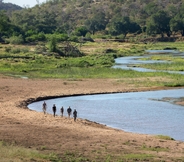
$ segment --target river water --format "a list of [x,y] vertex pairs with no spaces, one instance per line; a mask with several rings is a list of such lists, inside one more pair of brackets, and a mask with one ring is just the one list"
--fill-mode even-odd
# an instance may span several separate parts
[[157,53],[162,53],[163,56],[164,51],[168,56],[168,54],[172,55],[176,57],[179,57],[184,58],[184,53],[182,53],[172,50],[148,50],[145,52],[150,53],[149,55],[139,56],[133,56],[123,57],[115,59],[115,63],[117,63],[112,67],[114,68],[118,68],[126,70],[133,70],[141,72],[157,72],[155,71],[164,72],[175,73],[184,74],[184,71],[172,71],[156,70],[143,68],[134,66],[135,65],[144,64],[161,63],[166,63],[169,61],[157,60],[141,60],[141,58],[150,58],[148,57],[152,56]]
[[[178,98],[184,96],[184,89],[176,89],[174,90],[162,90],[158,91],[138,92],[125,93],[105,94],[94,95],[76,96],[67,97],[59,98],[55,99],[45,100],[48,106],[48,112],[52,114],[52,108],[53,104],[56,104],[57,110],[56,114],[59,116],[61,106],[63,106],[65,110],[64,115],[67,116],[66,109],[70,106],[74,110],[75,108],[78,112],[78,118],[86,119],[100,123],[111,127],[120,129],[124,130],[128,132],[132,132],[145,134],[162,135],[167,135],[177,140],[184,141],[184,106],[176,105],[171,102],[166,102],[161,99],[166,98]],[[42,111],[42,107],[43,101],[28,104],[28,108],[36,111]],[[121,57],[120,59],[124,61]],[[122,66],[124,64],[121,62]]]
[[[63,105],[65,110],[64,114],[66,117],[66,110],[69,106],[73,109],[76,109],[78,112],[78,117],[81,118],[86,119],[100,123],[112,127],[124,130],[128,132],[133,132],[147,134],[163,135],[167,135],[175,139],[184,141],[184,106],[175,105],[169,102],[159,101],[164,97],[169,97],[178,98],[184,95],[184,89],[178,89],[176,90],[167,90],[155,91],[143,92],[121,93],[113,94],[93,95],[66,97],[56,99],[46,100],[48,107],[48,112],[52,114],[52,105],[56,103],[57,111],[57,115],[61,115],[59,110]],[[42,101],[33,103],[28,106],[30,109],[42,112]]]

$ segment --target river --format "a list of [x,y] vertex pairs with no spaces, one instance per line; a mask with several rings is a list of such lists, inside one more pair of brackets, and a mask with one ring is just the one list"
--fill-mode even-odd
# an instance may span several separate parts
[[[84,119],[94,121],[111,127],[120,129],[124,130],[128,132],[132,132],[145,134],[162,135],[166,135],[178,140],[184,141],[184,106],[176,105],[169,101],[172,100],[164,101],[163,102],[163,98],[179,98],[184,96],[184,89],[177,89],[173,90],[165,90],[142,92],[120,93],[111,94],[76,96],[66,97],[48,100],[45,100],[48,106],[48,112],[52,114],[52,108],[53,104],[56,104],[57,110],[56,114],[60,117],[60,113],[59,109],[63,106],[65,110],[64,115],[67,117],[66,110],[69,106],[73,109],[76,109],[78,112],[78,117]],[[42,111],[42,107],[43,101],[28,104],[28,108],[36,111]],[[138,60],[133,57],[128,57],[129,62],[132,62],[129,60]],[[122,58],[118,58],[121,60],[126,61]],[[122,66],[125,64],[121,62]]]

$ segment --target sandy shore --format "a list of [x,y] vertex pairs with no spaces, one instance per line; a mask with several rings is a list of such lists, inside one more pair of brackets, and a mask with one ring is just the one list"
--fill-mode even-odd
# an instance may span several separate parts
[[105,161],[105,160],[109,154],[115,159],[123,157],[128,154],[146,154],[153,155],[153,160],[166,161],[177,161],[177,159],[184,159],[184,142],[171,140],[163,140],[151,135],[147,135],[130,133],[104,126],[97,123],[79,119],[75,122],[71,119],[65,117],[61,118],[60,116],[54,117],[51,115],[32,111],[27,108],[27,103],[37,100],[59,96],[77,94],[104,93],[140,91],[162,89],[162,87],[156,88],[158,87],[151,88],[127,86],[125,83],[110,79],[87,79],[75,81],[70,80],[50,79],[41,80],[39,79],[29,79],[13,78],[4,76],[0,76],[0,140],[12,143],[29,148],[34,148],[46,152],[55,152],[62,157],[65,152],[70,151],[87,158],[91,160],[101,161]]

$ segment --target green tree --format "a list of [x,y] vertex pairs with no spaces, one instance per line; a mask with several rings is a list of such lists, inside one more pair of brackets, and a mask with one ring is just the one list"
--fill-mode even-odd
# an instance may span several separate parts
[[171,31],[177,33],[175,32],[180,32],[182,37],[183,35],[184,37],[184,3],[180,8],[175,17],[172,18],[170,22]]
[[182,37],[183,35],[184,37],[184,20],[180,18],[177,16],[175,17],[172,19],[171,18],[170,25],[171,31],[175,33],[178,32],[180,32]]
[[12,28],[10,21],[8,17],[5,13],[4,11],[0,11],[0,37],[5,36],[11,35],[10,31],[11,33],[11,26]]
[[156,12],[154,11],[158,11],[159,9],[158,5],[154,2],[152,2],[148,3],[144,8],[144,11],[150,16]]
[[85,21],[85,25],[90,32],[94,35],[96,31],[98,31],[105,30],[107,23],[108,23],[106,17],[105,18],[105,13],[103,12],[99,12],[94,15],[93,16],[93,17]]
[[146,31],[148,35],[155,34],[161,34],[161,37],[164,37],[165,32],[169,38],[171,34],[170,26],[169,23],[171,18],[168,15],[165,11],[158,11],[157,13],[153,14],[147,22],[147,26]]
[[111,23],[108,24],[109,28],[109,33],[112,35],[116,35],[114,36],[122,34],[126,37],[127,34],[130,33],[134,33],[139,31],[140,33],[141,29],[140,26],[135,22],[131,21],[129,17],[124,17],[120,18],[119,16],[119,18],[115,17],[116,18],[112,19]]
[[85,27],[87,26],[81,26],[75,29],[75,33],[77,36],[81,36],[85,37],[88,31],[89,30]]

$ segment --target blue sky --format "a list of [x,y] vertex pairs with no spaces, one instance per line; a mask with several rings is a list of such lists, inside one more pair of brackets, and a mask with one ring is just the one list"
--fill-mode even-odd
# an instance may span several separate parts
[[[4,3],[11,3],[16,4],[22,7],[26,7],[24,6],[28,7],[26,6],[32,7],[36,5],[37,4],[37,0],[7,0],[3,0]],[[38,0],[40,2],[38,3],[46,2],[46,0]]]

